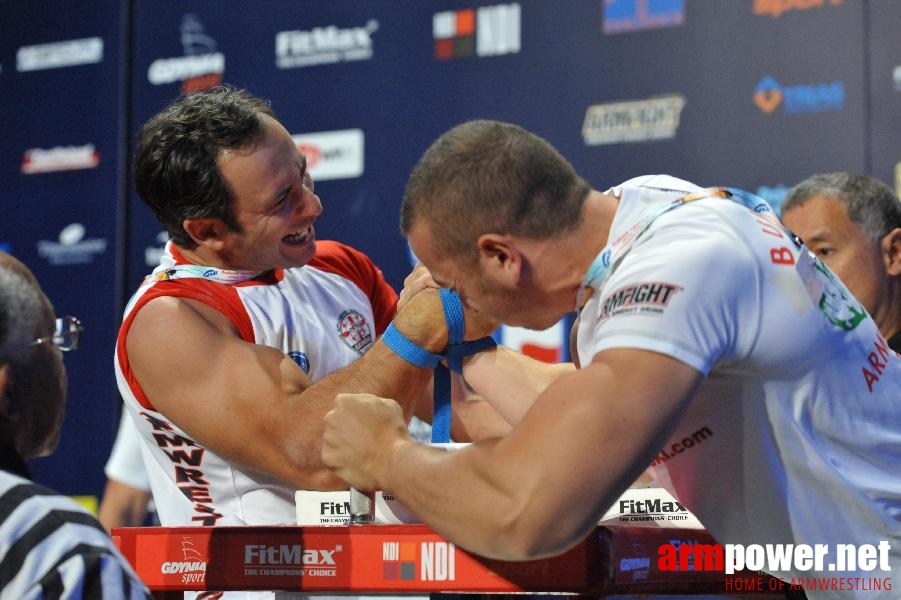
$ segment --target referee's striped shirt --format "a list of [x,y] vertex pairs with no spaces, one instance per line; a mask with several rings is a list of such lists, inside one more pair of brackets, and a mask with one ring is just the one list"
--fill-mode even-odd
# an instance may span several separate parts
[[49,489],[0,469],[0,600],[59,599],[147,599],[153,598],[97,520],[72,500]]

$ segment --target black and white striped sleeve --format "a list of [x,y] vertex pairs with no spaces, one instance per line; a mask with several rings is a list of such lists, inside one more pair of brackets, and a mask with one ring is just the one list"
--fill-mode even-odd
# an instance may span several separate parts
[[96,519],[70,499],[22,478],[0,471],[0,599],[101,599],[105,598],[140,599],[152,598],[149,592]]

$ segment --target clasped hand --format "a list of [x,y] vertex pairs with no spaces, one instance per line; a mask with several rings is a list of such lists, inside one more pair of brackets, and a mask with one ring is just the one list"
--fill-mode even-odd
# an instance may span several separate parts
[[[394,320],[395,325],[407,338],[428,351],[438,353],[442,352],[448,341],[446,321],[437,285],[425,267],[420,262],[405,279],[404,287],[399,296],[397,313]],[[495,321],[463,304],[465,323],[465,340],[475,340],[491,334],[499,324]]]

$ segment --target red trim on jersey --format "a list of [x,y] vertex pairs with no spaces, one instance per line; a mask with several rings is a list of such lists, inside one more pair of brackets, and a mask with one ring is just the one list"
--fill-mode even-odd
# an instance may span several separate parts
[[[234,288],[255,285],[269,285],[281,281],[284,276],[284,269],[275,269],[253,280],[234,284],[223,284],[199,278],[187,278],[157,282],[142,295],[123,322],[118,333],[117,356],[123,374],[132,392],[143,408],[153,409],[152,405],[141,388],[130,366],[125,348],[125,341],[136,314],[150,300],[160,297],[179,297],[197,300],[224,314],[236,327],[242,340],[255,344],[255,338],[251,321],[237,293]],[[318,241],[316,255],[309,263],[309,267],[341,276],[357,285],[371,302],[377,334],[381,335],[392,319],[397,306],[397,294],[385,280],[381,272],[366,255],[346,245],[332,241]],[[177,265],[188,263],[175,246],[171,245],[171,251]]]
[[386,282],[382,273],[365,254],[355,249],[336,241],[317,241],[317,253],[308,266],[339,275],[355,283],[369,299],[373,312],[377,334],[381,335],[390,323],[396,310],[397,302],[397,295],[393,288]]
[[[130,366],[125,347],[125,341],[133,321],[139,310],[151,300],[161,297],[175,297],[193,299],[201,302],[224,314],[235,325],[242,340],[254,344],[255,340],[252,324],[236,291],[230,286],[202,279],[187,278],[178,280],[158,282],[142,295],[123,322],[118,334],[117,345],[117,355],[122,372],[132,392],[143,408],[155,409],[140,386]],[[172,334],[178,336],[178,331]]]

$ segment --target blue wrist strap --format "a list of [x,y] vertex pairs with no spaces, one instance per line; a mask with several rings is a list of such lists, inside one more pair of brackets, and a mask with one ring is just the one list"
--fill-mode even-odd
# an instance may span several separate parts
[[492,337],[488,336],[476,340],[448,346],[445,350],[445,355],[449,369],[458,374],[462,375],[463,358],[491,348],[495,348],[497,344]]
[[465,326],[464,315],[461,302],[459,296],[455,291],[445,288],[439,288],[440,297],[444,311],[448,332],[448,346],[463,343],[465,332]]
[[416,366],[424,368],[435,368],[443,358],[443,356],[429,352],[411,341],[405,336],[391,323],[385,331],[382,337],[382,341],[396,354],[408,362]]
[[[431,442],[436,443],[449,443],[452,413],[450,378],[448,367],[456,373],[462,374],[463,358],[497,345],[491,336],[468,342],[464,341],[465,329],[464,314],[458,293],[442,287],[439,291],[448,331],[448,344],[443,354],[435,354],[422,348],[407,338],[391,322],[381,338],[389,349],[408,362],[418,367],[435,369],[433,395],[434,400]],[[446,358],[448,366],[444,366],[441,361]]]
[[435,369],[433,396],[434,400],[431,442],[436,443],[450,443],[450,432],[452,413],[450,381],[450,370],[462,375],[463,358],[480,351],[496,346],[496,342],[489,336],[470,342],[464,342],[465,328],[464,314],[458,293],[442,287],[439,291],[445,315],[448,332],[448,344],[444,353],[447,359],[447,367],[440,363]]
[[431,443],[449,443],[451,439],[450,435],[452,416],[450,373],[443,364],[439,364],[435,369],[433,387],[433,410],[431,436]]

